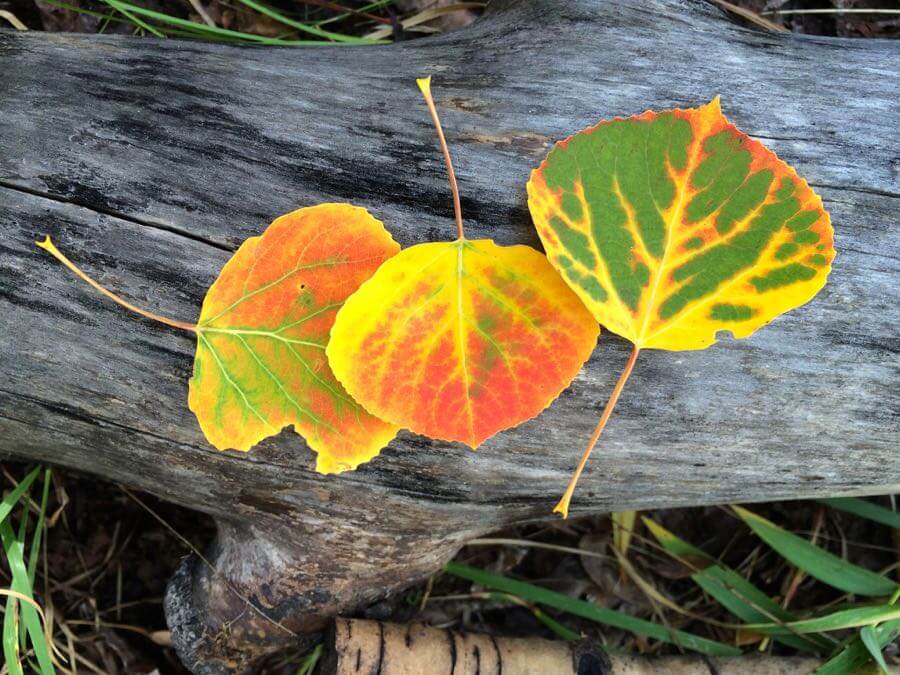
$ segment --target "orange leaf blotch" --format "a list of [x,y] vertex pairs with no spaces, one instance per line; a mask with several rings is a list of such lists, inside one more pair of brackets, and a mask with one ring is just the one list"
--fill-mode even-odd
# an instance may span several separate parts
[[323,204],[298,210],[276,219],[261,236],[248,239],[227,263],[205,297],[197,328],[198,344],[193,376],[189,385],[189,404],[208,440],[219,449],[249,450],[255,444],[291,425],[317,454],[316,470],[326,474],[352,469],[375,456],[396,435],[397,427],[370,415],[347,394],[328,367],[325,348],[334,319],[343,302],[399,248],[378,220],[364,209],[347,204]]
[[488,240],[422,244],[406,249],[383,265],[347,302],[337,315],[327,350],[330,366],[349,393],[374,415],[434,439],[463,442],[474,449],[492,435],[538,415],[570,383],[592,352],[599,331],[595,321],[542,255],[526,246],[501,247]]

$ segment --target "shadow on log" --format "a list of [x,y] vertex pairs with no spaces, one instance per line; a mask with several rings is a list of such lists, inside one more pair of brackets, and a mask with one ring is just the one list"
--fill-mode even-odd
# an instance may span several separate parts
[[172,317],[195,320],[205,290],[236,246],[280,214],[316,202],[346,200],[368,207],[403,245],[453,236],[452,213],[443,166],[413,78],[434,73],[440,111],[456,158],[469,237],[536,245],[523,194],[528,174],[556,140],[603,118],[702,103],[721,93],[726,114],[793,164],[823,196],[835,224],[838,258],[829,284],[815,300],[745,341],[726,340],[702,353],[647,352],[578,490],[573,515],[628,509],[892,491],[899,484],[897,350],[900,197],[897,90],[900,44],[768,34],[735,25],[711,4],[673,0],[582,0],[564,3],[535,1],[493,3],[484,17],[463,31],[392,47],[263,49],[111,37],[0,32],[0,234],[0,449],[5,457],[70,466],[134,486],[216,517],[220,533],[206,564],[189,558],[170,585],[166,608],[179,654],[195,673],[233,673],[250,668],[259,657],[322,627],[338,612],[350,612],[436,571],[467,538],[514,523],[548,518],[629,350],[624,341],[604,334],[591,361],[569,389],[538,419],[491,439],[477,452],[403,433],[381,456],[352,474],[318,476],[312,455],[292,431],[266,441],[250,454],[218,453],[206,443],[185,402],[194,346],[190,336],[130,316],[81,285],[33,244],[47,233],[87,271],[131,300]]

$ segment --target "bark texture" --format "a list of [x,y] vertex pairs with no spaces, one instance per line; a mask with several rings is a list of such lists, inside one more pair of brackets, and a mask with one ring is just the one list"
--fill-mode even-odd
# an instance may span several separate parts
[[[377,621],[338,619],[325,642],[325,655],[319,670],[322,675],[419,675],[423,673],[449,673],[456,675],[725,675],[807,675],[823,664],[820,659],[805,657],[784,657],[756,654],[738,657],[712,657],[696,654],[662,657],[637,656],[605,652],[601,646],[586,640],[578,642],[551,641],[539,638],[510,638],[433,628],[414,624],[404,625]],[[891,674],[900,672],[900,668],[890,667]]]
[[373,673],[384,675],[415,675],[423,673],[452,673],[456,675],[580,675],[584,673],[611,673],[609,659],[601,647],[586,643],[573,644],[536,638],[510,638],[440,629],[415,624],[405,625],[377,621],[338,619],[325,642],[325,656],[320,671],[323,675],[359,675]]
[[391,47],[271,49],[117,37],[0,32],[0,454],[78,468],[214,515],[221,529],[207,565],[189,559],[172,582],[166,608],[180,654],[196,673],[239,672],[265,653],[435,571],[468,538],[513,523],[549,517],[630,348],[608,334],[571,388],[537,419],[489,441],[477,452],[403,433],[379,458],[351,474],[323,477],[313,473],[313,456],[292,431],[263,443],[250,454],[219,453],[206,444],[185,400],[194,347],[192,336],[130,316],[80,283],[32,243],[45,233],[99,280],[135,302],[172,317],[195,320],[205,291],[236,246],[283,212],[322,201],[351,201],[371,209],[403,245],[454,236],[449,192],[431,124],[412,79],[430,72],[460,179],[468,237],[537,244],[525,204],[525,181],[555,140],[608,116],[700,104],[721,93],[726,114],[793,164],[823,196],[835,224],[838,255],[829,285],[816,299],[741,342],[727,340],[701,353],[646,352],[578,489],[572,515],[615,510],[891,491],[898,489],[898,296],[900,197],[899,43],[767,34],[736,25],[713,5],[675,0],[495,1],[481,20],[459,32]]

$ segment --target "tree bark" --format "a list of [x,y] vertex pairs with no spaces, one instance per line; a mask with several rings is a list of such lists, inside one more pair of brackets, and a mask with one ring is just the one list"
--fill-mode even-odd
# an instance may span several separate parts
[[[410,675],[422,673],[450,673],[460,675],[706,675],[712,673],[719,675],[807,675],[823,664],[822,660],[812,657],[784,657],[760,654],[737,657],[711,657],[699,654],[655,657],[608,653],[600,645],[587,640],[576,642],[553,641],[540,638],[510,638],[433,628],[415,624],[403,625],[377,621],[337,619],[324,642],[325,652],[319,672],[323,675],[357,675],[375,673],[382,675]],[[900,672],[900,668],[890,667],[891,675]]]
[[[601,647],[587,641],[572,643],[535,638],[508,638],[434,628],[415,624],[405,625],[378,621],[338,619],[324,641],[324,656],[320,671],[321,675],[353,675],[376,672],[385,675],[411,675],[417,673],[452,673],[456,675],[537,675],[549,673],[556,675],[576,675],[580,673],[609,672],[609,658]],[[606,671],[600,670],[598,666],[607,667]]]
[[292,431],[263,443],[249,454],[217,452],[206,443],[185,401],[195,342],[190,335],[135,318],[82,285],[32,243],[45,233],[100,281],[137,303],[174,318],[195,320],[206,289],[236,246],[283,212],[322,201],[351,201],[370,209],[403,245],[454,237],[449,191],[432,127],[412,79],[430,73],[458,172],[468,237],[537,245],[523,195],[528,176],[555,140],[607,117],[705,103],[718,93],[734,123],[771,146],[822,194],[835,223],[838,257],[829,284],[816,299],[741,342],[726,339],[702,353],[646,352],[580,484],[572,513],[893,491],[900,482],[897,357],[900,185],[899,43],[768,34],[736,25],[712,4],[674,0],[494,2],[482,19],[462,31],[390,47],[269,49],[117,37],[0,32],[0,451],[4,456],[71,467],[134,486],[216,517],[220,531],[207,565],[192,557],[170,585],[166,608],[179,654],[196,673],[239,673],[262,655],[325,625],[337,613],[351,611],[435,572],[466,539],[514,523],[549,518],[630,348],[608,333],[575,383],[539,418],[491,439],[477,452],[403,433],[381,456],[354,472],[333,477],[314,474],[312,455]]

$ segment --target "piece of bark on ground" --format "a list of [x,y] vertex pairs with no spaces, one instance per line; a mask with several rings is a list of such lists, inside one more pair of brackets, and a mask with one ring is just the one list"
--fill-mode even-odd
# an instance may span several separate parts
[[[429,627],[419,624],[404,625],[377,621],[338,618],[326,641],[326,656],[320,672],[326,675],[351,675],[374,672],[384,675],[411,675],[415,673],[453,673],[457,675],[496,674],[511,675],[553,674],[644,675],[663,673],[670,675],[707,675],[711,672],[727,675],[753,672],[758,675],[806,675],[822,663],[816,658],[756,655],[740,657],[718,658],[694,654],[658,658],[606,653],[600,645],[589,640],[574,642],[553,641],[540,638],[508,638]],[[900,673],[900,668],[891,668],[890,673]]]

